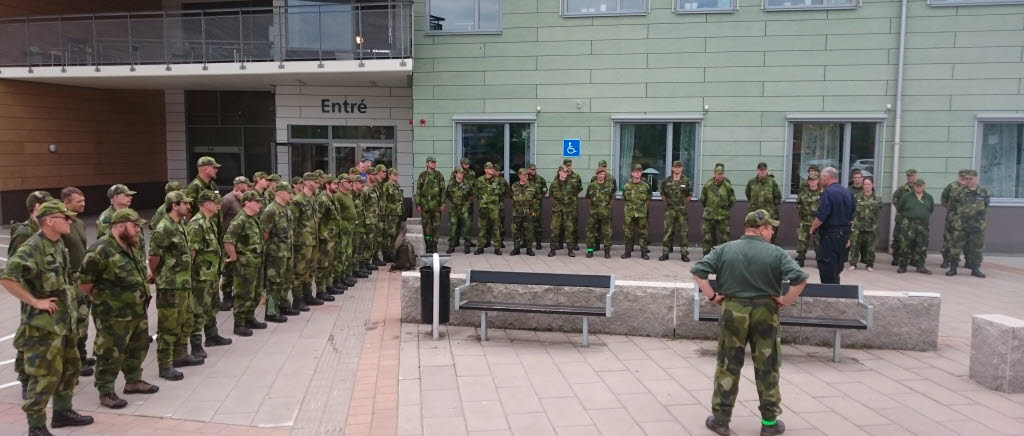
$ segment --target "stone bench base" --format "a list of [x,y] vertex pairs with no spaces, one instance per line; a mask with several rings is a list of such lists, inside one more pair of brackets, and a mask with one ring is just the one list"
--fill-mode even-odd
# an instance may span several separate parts
[[[613,301],[614,315],[610,318],[590,318],[591,333],[661,337],[678,337],[696,339],[717,339],[718,328],[715,323],[693,321],[693,283],[673,282],[617,281]],[[844,330],[843,348],[859,347],[923,351],[937,350],[939,321],[940,295],[932,293],[865,291],[866,302],[874,306],[874,325],[867,331]],[[476,294],[483,301],[529,302],[541,304],[603,305],[604,291],[585,288],[559,288],[536,286],[477,284],[462,294],[464,299],[473,299]],[[565,316],[494,312],[488,315],[488,327],[496,328],[570,332],[580,332],[579,316]],[[783,310],[782,315],[812,317],[846,317],[864,312],[855,302],[816,298],[799,298],[797,303]],[[420,323],[420,288],[418,271],[406,271],[402,278],[402,322]],[[822,328],[784,327],[782,340],[790,343],[831,346],[835,330]],[[475,311],[456,311],[454,301],[449,301],[451,313],[450,325],[479,327],[479,313]],[[451,299],[454,299],[454,288],[465,283],[465,275],[452,274]],[[701,298],[702,311],[717,311],[718,307]]]
[[971,379],[990,389],[1002,392],[1015,393],[1024,392],[1024,320],[996,314],[972,316],[972,336],[969,374]]

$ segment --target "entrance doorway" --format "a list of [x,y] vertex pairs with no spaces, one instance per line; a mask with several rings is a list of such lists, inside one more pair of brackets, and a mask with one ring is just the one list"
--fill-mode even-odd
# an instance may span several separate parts
[[395,158],[395,126],[320,126],[290,125],[289,129],[290,141],[289,145],[292,175],[296,176],[319,169],[332,174],[346,172],[363,160],[369,160],[373,165],[382,164],[390,168],[396,165]]

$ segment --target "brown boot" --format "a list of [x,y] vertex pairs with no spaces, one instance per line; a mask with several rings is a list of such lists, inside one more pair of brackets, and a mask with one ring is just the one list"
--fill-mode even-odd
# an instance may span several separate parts
[[140,381],[126,383],[123,392],[125,394],[153,394],[159,391],[159,387],[151,384],[143,380],[138,380]]

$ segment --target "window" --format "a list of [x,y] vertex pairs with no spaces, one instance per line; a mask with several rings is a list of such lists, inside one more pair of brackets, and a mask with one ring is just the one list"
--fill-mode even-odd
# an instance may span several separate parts
[[854,9],[859,7],[860,0],[763,0],[762,8],[767,11],[788,10],[821,9]]
[[674,11],[679,14],[686,13],[712,13],[733,12],[737,10],[738,4],[737,0],[674,0]]
[[979,183],[987,188],[993,198],[998,198],[1003,203],[1024,203],[1024,143],[1024,118],[1017,120],[982,120],[979,127],[977,140],[979,145],[976,149],[975,166],[979,175]]
[[563,16],[583,16],[606,15],[633,15],[646,14],[649,9],[648,0],[562,0]]
[[658,120],[625,120],[619,119],[615,125],[618,152],[616,158],[617,170],[616,174],[619,190],[631,177],[631,169],[634,164],[641,164],[644,168],[642,176],[651,186],[653,191],[657,192],[663,179],[671,174],[671,163],[679,159],[683,165],[683,174],[696,181],[698,147],[699,120],[667,122]]
[[865,177],[872,176],[875,180],[875,186],[881,186],[881,171],[876,171],[875,164],[879,157],[881,149],[880,142],[882,124],[885,114],[866,118],[877,118],[878,120],[851,121],[811,120],[790,119],[789,128],[790,145],[787,155],[789,162],[789,181],[786,194],[792,196],[798,194],[801,184],[805,181],[808,167],[816,164],[820,170],[830,166],[839,170],[840,182],[846,187],[849,183],[849,173],[854,169],[859,169]]
[[501,0],[427,0],[427,33],[501,33]]
[[273,93],[252,91],[185,91],[186,124],[186,140],[189,153],[189,178],[195,177],[197,170],[194,165],[200,156],[213,156],[222,166],[217,178],[223,182],[241,175],[250,176],[257,171],[274,172],[275,101]]
[[318,169],[333,173],[345,172],[362,160],[370,160],[374,165],[382,164],[390,168],[395,165],[395,126],[329,126],[307,125],[288,125],[290,144],[292,174],[297,175]]
[[933,6],[975,6],[992,5],[1015,4],[1020,4],[1024,3],[1024,0],[928,0],[928,5]]
[[501,165],[502,173],[506,180],[510,180],[511,174],[528,165],[533,161],[532,153],[533,145],[533,120],[476,120],[457,123],[457,153],[458,159],[469,158],[471,169],[478,175],[483,174],[485,163],[490,162]]

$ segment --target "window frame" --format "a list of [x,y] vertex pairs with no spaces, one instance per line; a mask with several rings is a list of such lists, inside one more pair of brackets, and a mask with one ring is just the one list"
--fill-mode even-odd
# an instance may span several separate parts
[[952,7],[975,6],[1011,5],[1016,4],[1024,4],[1024,0],[963,0],[943,1],[927,0],[927,5],[931,7]]
[[699,14],[734,13],[738,11],[738,0],[730,0],[732,3],[732,7],[728,8],[719,8],[697,9],[688,10],[679,6],[687,0],[673,0],[673,13],[678,14]]
[[[852,5],[800,5],[794,5],[778,7],[771,7],[767,5],[767,0],[761,0],[761,9],[766,12],[787,11],[803,11],[826,10],[850,10],[859,9],[861,6],[862,0],[855,0]],[[826,2],[830,0],[823,0]]]
[[[345,126],[360,126],[356,124],[288,124],[286,128],[287,134],[287,142],[282,144],[288,147],[288,154],[289,170],[292,162],[292,145],[323,145],[327,147],[328,153],[328,168],[332,168],[335,173],[340,172],[336,167],[334,158],[335,149],[341,147],[355,147],[357,159],[365,147],[375,148],[388,147],[392,148],[393,166],[397,167],[399,163],[398,144],[399,139],[397,125],[385,124],[377,125],[381,127],[391,127],[394,131],[395,139],[351,139],[334,137],[334,127]],[[311,126],[327,128],[327,139],[301,139],[292,137],[292,126]],[[282,145],[279,141],[278,145]]]
[[[588,12],[582,13],[570,12],[568,9],[568,0],[559,0],[561,4],[560,11],[560,15],[564,18],[591,17],[624,16],[638,16],[649,15],[651,10],[650,0],[645,0],[645,5],[643,11],[634,11],[622,12],[618,11],[614,12]],[[621,3],[622,0],[609,0]]]
[[872,176],[875,182],[876,191],[881,193],[885,182],[884,148],[885,144],[884,135],[888,118],[888,113],[824,113],[820,114],[787,114],[786,136],[783,174],[781,179],[786,187],[783,191],[783,202],[797,202],[798,193],[790,193],[790,180],[793,162],[794,123],[830,123],[845,124],[843,136],[842,165],[844,169],[841,173],[842,179],[838,182],[847,187],[849,181],[850,171],[846,170],[850,165],[850,152],[852,132],[852,123],[876,123],[874,160],[876,171]]
[[[620,128],[622,124],[666,124],[666,165],[663,169],[666,175],[670,173],[673,159],[671,159],[673,135],[673,123],[696,123],[695,137],[693,174],[685,174],[690,178],[691,182],[696,184],[701,170],[703,127],[704,115],[697,113],[688,113],[686,114],[661,114],[641,115],[631,114],[615,115],[611,116],[612,126],[612,141],[610,150],[611,160],[610,168],[614,168],[614,175],[620,175],[621,164],[620,157],[621,149],[620,140],[621,132]],[[622,188],[629,180],[618,180],[618,189],[615,197],[621,199]],[[658,187],[652,186],[652,199],[661,200],[661,194]]]
[[498,16],[497,29],[479,29],[480,21],[480,0],[474,0],[476,6],[475,19],[476,30],[430,30],[430,6],[432,1],[444,1],[442,0],[425,0],[425,7],[424,18],[425,28],[425,35],[433,36],[438,35],[480,34],[502,34],[503,28],[503,0],[498,0]]
[[[971,167],[980,173],[981,169],[982,141],[984,130],[983,126],[986,124],[1024,124],[1024,114],[1018,113],[999,114],[980,114],[976,115],[974,148],[972,156],[973,161]],[[991,198],[991,206],[1005,206],[1024,207],[1024,198],[994,197]]]
[[506,181],[510,181],[510,168],[509,164],[510,152],[509,148],[510,142],[510,129],[509,124],[530,124],[530,151],[527,155],[528,159],[527,164],[536,163],[537,146],[536,141],[537,117],[533,115],[520,115],[512,114],[510,115],[457,115],[452,117],[453,139],[453,162],[457,163],[462,159],[464,149],[462,141],[461,126],[465,124],[504,124],[503,136],[504,150],[501,175]]

